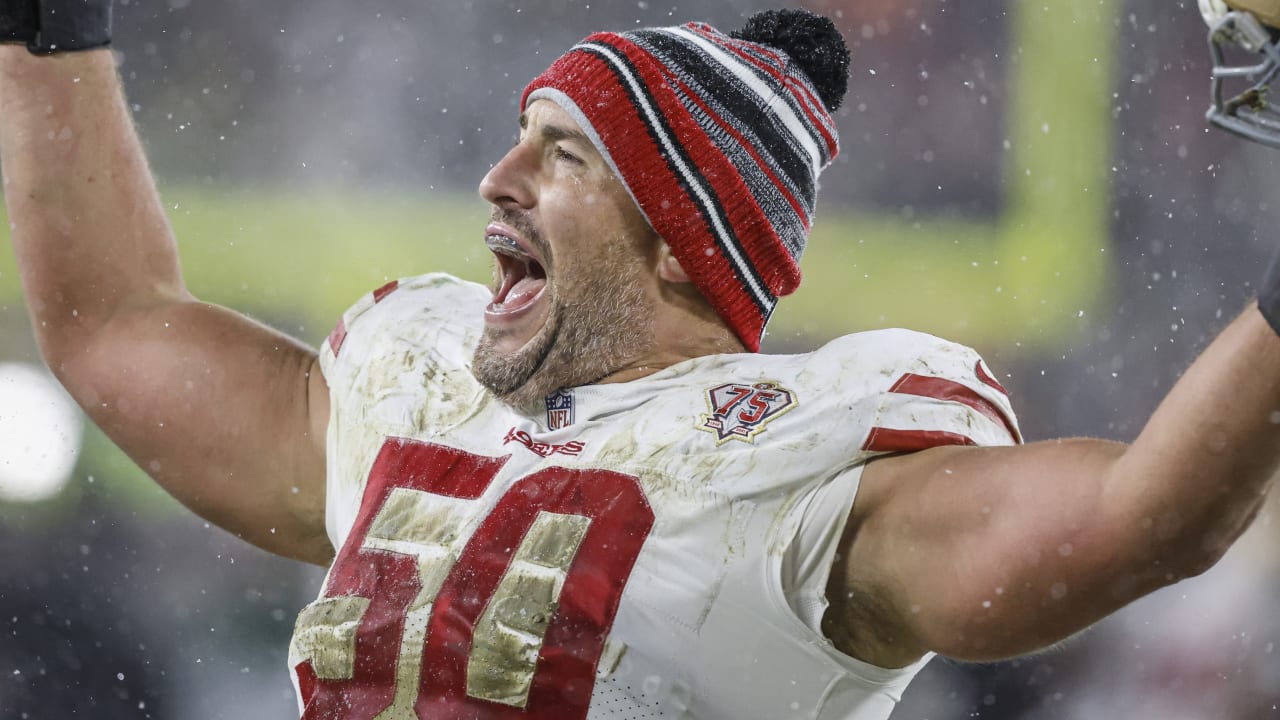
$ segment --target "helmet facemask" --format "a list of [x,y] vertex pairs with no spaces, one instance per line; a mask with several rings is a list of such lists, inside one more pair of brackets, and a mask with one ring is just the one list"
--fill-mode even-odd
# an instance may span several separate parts
[[[1211,85],[1211,104],[1206,117],[1214,125],[1246,138],[1280,149],[1280,108],[1268,99],[1272,83],[1280,73],[1280,41],[1276,30],[1263,24],[1253,13],[1242,11],[1230,11],[1204,15],[1210,26],[1208,38],[1213,62]],[[1228,51],[1234,56],[1241,56],[1241,51],[1252,54],[1252,64],[1233,64],[1227,59]]]

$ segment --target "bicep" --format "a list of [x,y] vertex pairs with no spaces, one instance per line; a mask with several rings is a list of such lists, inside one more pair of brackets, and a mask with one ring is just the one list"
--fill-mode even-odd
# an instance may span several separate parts
[[333,553],[324,531],[324,434],[328,412],[327,390],[313,351],[283,334],[223,308],[194,301],[173,301],[119,313],[76,348],[60,355],[55,371],[94,421],[141,467],[178,500],[204,518],[273,553],[325,564]]
[[1106,477],[1127,446],[1099,440],[1078,439],[999,448],[942,448],[875,461],[866,469],[841,560],[850,596],[872,598],[868,607],[847,607],[845,616],[856,620],[868,613],[891,629],[898,646],[885,648],[871,641],[863,652],[879,653],[901,662],[930,650],[961,659],[989,660],[1030,652],[1067,637],[1138,596],[1168,582],[1158,568],[1143,567],[1136,538],[1153,532],[1156,519],[1129,517],[1128,509],[1106,503]]

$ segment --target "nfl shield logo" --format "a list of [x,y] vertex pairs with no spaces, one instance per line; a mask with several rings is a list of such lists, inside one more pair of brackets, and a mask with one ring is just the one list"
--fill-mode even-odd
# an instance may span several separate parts
[[547,417],[547,428],[552,431],[562,429],[574,424],[574,404],[573,391],[569,389],[560,389],[545,398]]
[[745,442],[753,442],[753,438],[765,429],[767,424],[796,405],[793,393],[772,382],[760,382],[752,384],[730,383],[710,389],[707,395],[710,413],[702,416],[702,422],[697,428],[717,434],[717,445],[733,438]]

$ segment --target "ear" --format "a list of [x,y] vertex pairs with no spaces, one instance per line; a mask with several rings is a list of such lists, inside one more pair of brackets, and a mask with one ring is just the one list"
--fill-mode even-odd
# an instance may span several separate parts
[[691,283],[690,278],[678,260],[672,254],[669,247],[663,242],[659,249],[659,255],[657,269],[659,277],[667,282],[678,283]]

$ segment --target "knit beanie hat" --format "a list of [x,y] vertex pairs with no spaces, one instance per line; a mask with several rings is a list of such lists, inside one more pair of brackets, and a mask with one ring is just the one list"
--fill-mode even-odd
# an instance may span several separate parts
[[571,115],[619,177],[654,230],[661,236],[694,284],[749,350],[755,352],[779,297],[792,293],[800,283],[799,261],[811,227],[819,174],[838,153],[837,133],[830,113],[838,108],[846,91],[849,53],[831,20],[802,10],[774,10],[752,16],[742,30],[725,35],[705,23],[591,35],[572,48],[525,88],[521,109],[540,99],[551,100]]

